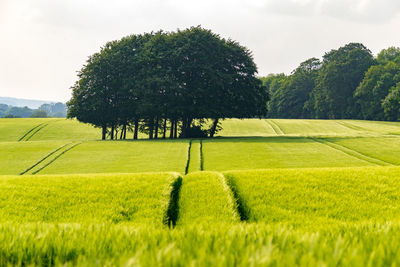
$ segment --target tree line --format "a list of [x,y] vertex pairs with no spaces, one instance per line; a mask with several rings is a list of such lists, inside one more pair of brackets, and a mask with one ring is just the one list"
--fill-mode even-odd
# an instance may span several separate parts
[[271,75],[262,78],[264,85],[268,88],[271,98],[268,104],[268,116],[276,118],[306,118],[329,119],[351,119],[384,120],[396,121],[400,120],[400,48],[392,47],[382,50],[375,58],[369,49],[359,43],[351,43],[337,49],[332,50],[323,56],[322,61],[316,58],[312,58],[303,62],[289,75],[281,74]]
[[109,42],[98,52],[89,57],[86,64],[78,73],[78,80],[72,88],[73,92],[71,100],[67,104],[69,118],[76,118],[80,121],[92,124],[102,129],[102,139],[126,139],[129,132],[133,132],[133,138],[137,140],[139,131],[148,134],[149,139],[162,138],[213,137],[220,127],[221,119],[234,117],[238,118],[261,117],[267,114],[268,91],[260,79],[256,77],[257,69],[250,51],[236,41],[225,39],[214,33],[199,26],[173,32],[154,32],[127,36],[119,40]]
[[19,107],[0,103],[0,118],[38,118],[57,117],[59,118],[66,117],[67,112],[67,108],[65,104],[60,102],[49,104],[42,104],[39,108],[35,109],[30,108],[26,106],[22,107]]

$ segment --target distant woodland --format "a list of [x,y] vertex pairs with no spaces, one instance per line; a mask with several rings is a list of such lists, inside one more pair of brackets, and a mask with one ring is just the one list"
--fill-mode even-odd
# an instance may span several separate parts
[[18,107],[10,105],[0,103],[0,118],[35,118],[58,117],[66,117],[67,112],[67,108],[64,103],[58,102],[59,103],[46,104],[42,104],[39,108],[35,109],[30,108],[26,106],[24,107]]
[[349,119],[380,120],[400,121],[400,48],[392,47],[382,50],[376,57],[361,43],[350,43],[341,48],[330,51],[323,56],[322,61],[316,58],[312,58],[303,62],[289,75],[282,74],[272,75],[261,78],[268,89],[271,98],[268,104],[268,117],[275,118]]

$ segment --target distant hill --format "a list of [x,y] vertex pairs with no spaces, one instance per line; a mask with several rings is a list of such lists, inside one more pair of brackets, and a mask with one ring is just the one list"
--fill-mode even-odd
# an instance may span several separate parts
[[32,109],[36,109],[40,107],[43,104],[52,104],[56,102],[50,101],[40,100],[22,99],[18,98],[6,97],[0,97],[0,104],[5,104],[10,106],[19,107],[24,107],[26,106]]

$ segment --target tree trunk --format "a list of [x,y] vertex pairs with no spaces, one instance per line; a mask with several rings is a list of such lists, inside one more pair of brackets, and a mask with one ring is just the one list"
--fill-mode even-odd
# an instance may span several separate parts
[[166,137],[166,131],[167,123],[167,119],[164,119],[163,124],[163,137],[161,138],[165,139]]
[[138,119],[135,119],[134,126],[134,139],[136,140],[138,139],[138,135],[139,121]]
[[154,138],[157,139],[158,137],[159,123],[159,119],[157,116],[155,123]]
[[119,130],[118,132],[118,126],[116,126],[115,129],[115,135],[114,136],[116,141],[118,138],[118,134]]
[[113,140],[114,138],[114,126],[112,126],[111,129],[111,135],[110,139]]
[[105,140],[106,138],[107,127],[106,126],[102,126],[102,140]]
[[175,140],[177,138],[178,126],[178,122],[180,121],[176,120],[174,122],[174,136]]
[[183,118],[182,122],[181,133],[180,138],[186,138],[187,132],[187,124],[188,120],[187,118]]
[[174,138],[174,127],[175,125],[174,120],[170,119],[171,126],[170,130],[170,134],[169,138],[172,139]]
[[216,130],[219,120],[217,117],[216,119],[214,119],[210,132],[210,137],[213,138],[215,134]]
[[124,141],[126,139],[127,125],[126,123],[124,126],[123,133],[124,133],[123,136]]
[[149,139],[153,139],[154,127],[154,121],[152,117],[149,121]]
[[119,139],[122,140],[124,131],[125,124],[121,130],[120,137]]

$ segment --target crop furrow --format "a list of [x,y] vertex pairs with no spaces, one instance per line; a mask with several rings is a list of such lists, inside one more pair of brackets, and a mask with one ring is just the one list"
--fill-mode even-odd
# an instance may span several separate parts
[[200,140],[194,140],[191,142],[190,151],[190,160],[188,169],[187,173],[188,173],[201,170],[201,147]]
[[315,138],[310,138],[313,140],[320,143],[328,146],[339,151],[348,155],[356,158],[360,160],[380,166],[386,166],[391,165],[393,166],[394,164],[375,158],[371,157],[353,149],[337,144],[330,142],[329,141]]
[[225,181],[227,185],[232,193],[232,197],[234,202],[241,221],[248,221],[249,219],[249,208],[241,196],[237,185],[235,181],[233,176],[225,175]]
[[270,119],[268,120],[266,120],[268,124],[272,127],[276,135],[285,135],[285,134],[278,124],[272,120]]
[[273,131],[275,134],[276,135],[278,136],[279,135],[277,131],[277,129],[275,129],[275,128],[269,120],[265,120],[265,121],[268,125]]
[[179,202],[180,192],[182,184],[182,177],[178,176],[171,185],[171,188],[169,201],[166,213],[164,217],[164,224],[171,228],[175,227],[178,218],[179,212]]
[[36,129],[44,124],[45,123],[40,123],[42,124],[37,125],[24,134],[18,141],[22,141],[26,136]]
[[19,174],[22,175],[23,175],[31,170],[47,159],[54,154],[68,145],[72,144],[70,143],[66,144],[65,144],[59,147],[48,154],[36,163],[24,171]]
[[38,173],[47,167],[55,161],[60,157],[66,153],[82,143],[82,141],[71,146],[64,150],[60,153],[56,155],[56,156],[43,166],[37,170],[32,172],[33,175]]
[[37,133],[48,125],[49,124],[44,124],[44,125],[40,127],[35,130],[28,136],[26,138],[24,141],[28,141]]
[[185,173],[186,175],[189,171],[190,159],[191,154],[190,156],[191,152],[192,140],[190,140],[188,148],[187,160],[185,169]]
[[204,169],[204,161],[203,146],[203,142],[204,141],[200,140],[200,170],[203,171]]
[[228,206],[231,208],[233,215],[234,218],[240,218],[241,221],[243,221],[246,216],[242,216],[241,212],[239,210],[239,206],[236,196],[235,198],[235,194],[232,189],[229,185],[227,178],[221,173],[218,173],[219,176],[222,184],[223,184],[223,189],[227,195],[228,201]]
[[350,124],[352,123],[345,122],[339,121],[341,122],[336,121],[336,123],[338,123],[340,125],[352,130],[361,131],[363,131],[366,132],[364,131],[373,132],[369,129],[368,129],[358,126]]

